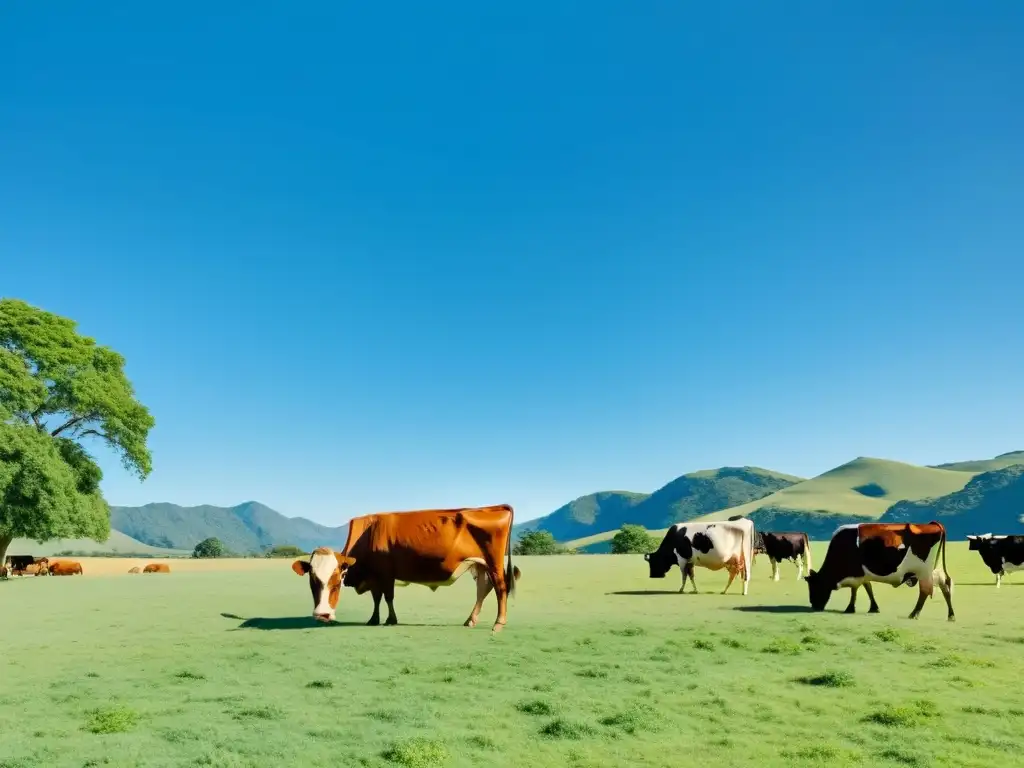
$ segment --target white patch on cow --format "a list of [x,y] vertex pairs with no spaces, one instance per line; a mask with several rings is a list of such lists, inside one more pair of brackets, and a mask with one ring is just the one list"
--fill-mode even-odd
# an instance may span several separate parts
[[1007,562],[1004,557],[1002,560],[1002,573],[997,574],[997,588],[1001,587],[1001,582],[1004,575],[1024,570],[1024,564],[1019,565]]
[[772,571],[772,580],[776,582],[780,580],[780,576],[781,568],[779,563],[774,559],[770,557],[769,560],[771,565]]
[[330,607],[328,585],[333,575],[338,568],[338,561],[332,552],[331,554],[313,554],[310,560],[310,565],[313,575],[322,585],[319,603],[314,609],[314,615],[327,615],[331,621],[335,618],[335,611]]
[[804,565],[804,561],[807,555],[801,555],[796,558],[797,569],[798,567],[797,581],[801,581],[803,577]]
[[453,584],[471,568],[475,565],[486,566],[486,562],[481,558],[474,557],[463,560],[447,580],[435,582],[414,582],[435,590],[440,587],[450,586]]
[[934,556],[941,542],[937,541],[932,547],[924,559],[919,558],[910,548],[906,549],[904,557],[900,564],[894,573],[884,576],[871,573],[865,565],[864,569],[865,576],[864,580],[869,580],[873,582],[885,583],[897,587],[901,585],[905,576],[912,574],[916,576],[919,582],[928,582],[932,580]]
[[[837,528],[832,535],[832,539],[841,531],[851,529],[859,529],[860,523],[852,523],[850,524],[845,524],[838,527]],[[859,530],[858,531],[858,536],[856,540],[858,547],[860,543],[859,534]]]

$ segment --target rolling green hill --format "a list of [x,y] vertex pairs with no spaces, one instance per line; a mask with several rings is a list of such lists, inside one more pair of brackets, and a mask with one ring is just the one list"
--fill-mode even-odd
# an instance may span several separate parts
[[258,502],[246,502],[230,508],[211,506],[184,507],[168,503],[154,503],[139,507],[112,507],[111,527],[152,546],[192,550],[197,543],[208,537],[219,538],[229,551],[241,554],[260,551],[272,545],[292,544],[308,551],[323,545],[339,548],[346,543],[348,525],[335,528],[326,527],[303,518],[289,518]]
[[[997,472],[1006,471],[1009,478],[1015,458],[1024,461],[1024,453],[1016,452],[988,460],[956,463],[939,467],[928,467],[881,459],[861,457],[811,479],[790,485],[769,495],[694,518],[701,521],[724,520],[736,515],[749,516],[760,529],[804,530],[814,539],[827,539],[839,524],[882,518],[893,505],[906,501],[942,500],[963,490],[978,476],[978,468],[994,467]],[[606,531],[564,541],[567,545],[588,552],[605,552],[616,529],[609,527]],[[991,509],[999,509],[989,527],[1000,529],[1016,525],[1016,518],[1006,505],[993,500]],[[662,536],[669,525],[687,518],[655,524],[643,517],[624,521],[644,525],[653,535]],[[972,498],[996,493],[992,480],[975,487]],[[951,504],[965,503],[963,497],[957,497]],[[966,526],[975,531],[975,524],[964,522]],[[971,502],[976,507],[985,507],[981,502]]]
[[800,478],[755,467],[726,467],[695,472],[678,477],[651,494],[616,491],[603,492],[581,497],[546,516],[525,522],[516,528],[518,533],[524,530],[546,530],[561,542],[619,528],[624,523],[640,524],[650,528],[663,528],[673,523],[760,498],[799,482]]
[[900,522],[936,520],[943,523],[950,539],[963,539],[969,534],[993,533],[997,534],[1024,533],[1024,465],[1017,464],[976,475],[960,490],[935,499],[897,502],[880,519],[885,522]]
[[182,556],[191,554],[191,550],[186,551],[154,547],[132,538],[116,530],[112,530],[106,543],[102,543],[87,539],[54,539],[41,544],[29,539],[15,539],[8,550],[7,555],[19,555],[52,556],[60,552],[71,551],[76,553],[101,555],[106,554],[117,554],[126,555],[133,554],[155,556]]
[[966,461],[935,465],[938,468],[978,473],[996,470],[1019,464],[1024,464],[1024,450],[1005,453],[988,460]]

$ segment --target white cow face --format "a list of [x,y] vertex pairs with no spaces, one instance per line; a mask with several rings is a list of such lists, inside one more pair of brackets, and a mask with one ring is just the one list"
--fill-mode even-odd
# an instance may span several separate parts
[[292,564],[292,570],[298,575],[308,575],[314,605],[313,616],[316,620],[326,623],[334,620],[345,573],[356,561],[352,558],[333,551],[329,548],[320,548],[313,552],[309,561],[297,560]]

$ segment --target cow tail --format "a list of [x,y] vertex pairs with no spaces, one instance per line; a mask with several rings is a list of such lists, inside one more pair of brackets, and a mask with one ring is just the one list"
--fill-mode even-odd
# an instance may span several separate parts
[[512,532],[514,521],[514,510],[509,506],[510,517],[509,526],[509,532],[507,542],[507,560],[505,572],[505,578],[507,594],[510,598],[514,595],[516,586],[515,571],[512,560],[512,543],[513,537]]
[[812,563],[811,544],[809,536],[804,532],[805,550],[805,569],[808,575],[809,575],[813,567]]
[[945,527],[943,525],[942,529],[941,548],[942,566],[948,589],[952,590],[952,579],[947,570],[946,569],[946,546],[947,536]]
[[753,549],[755,530],[753,521],[751,521],[749,532],[745,525],[743,529],[744,547],[745,571],[744,575],[745,581],[749,583],[752,579],[753,559]]

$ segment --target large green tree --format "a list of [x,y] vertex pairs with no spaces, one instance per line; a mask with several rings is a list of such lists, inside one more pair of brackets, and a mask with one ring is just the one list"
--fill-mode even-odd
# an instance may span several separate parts
[[145,480],[153,467],[146,439],[155,422],[147,408],[136,400],[134,390],[124,372],[125,359],[115,351],[77,333],[75,322],[16,299],[0,299],[0,564],[13,538],[26,537],[40,542],[55,538],[89,538],[104,542],[110,533],[110,510],[100,491],[102,472],[86,448],[89,440],[99,440],[119,455],[126,470]]

